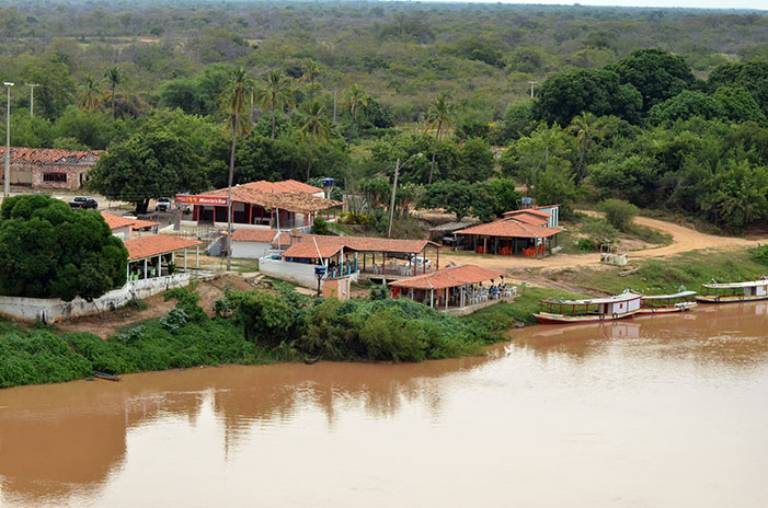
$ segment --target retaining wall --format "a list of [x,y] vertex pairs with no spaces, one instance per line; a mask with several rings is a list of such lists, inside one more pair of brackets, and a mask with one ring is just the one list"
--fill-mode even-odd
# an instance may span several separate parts
[[191,273],[180,273],[175,275],[129,282],[122,288],[110,291],[91,302],[78,298],[70,302],[66,302],[60,299],[44,299],[20,297],[0,296],[0,314],[20,321],[52,323],[72,318],[110,311],[123,306],[131,300],[137,300],[144,299],[172,288],[188,285],[195,275]]

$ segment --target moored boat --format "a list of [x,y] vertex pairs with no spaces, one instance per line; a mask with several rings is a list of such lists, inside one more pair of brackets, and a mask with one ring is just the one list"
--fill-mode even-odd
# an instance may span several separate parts
[[641,300],[641,307],[637,313],[641,315],[646,314],[659,314],[683,312],[692,310],[697,304],[694,298],[697,294],[695,291],[682,291],[674,294],[658,295],[644,295]]
[[544,300],[540,303],[547,309],[534,315],[539,323],[546,324],[566,324],[610,321],[629,318],[637,314],[640,309],[642,295],[626,290],[623,294],[608,297],[579,300]]
[[765,277],[759,280],[742,282],[724,283],[715,283],[705,284],[702,286],[707,293],[697,296],[696,300],[701,303],[712,304],[734,303],[764,300],[768,300],[768,278]]

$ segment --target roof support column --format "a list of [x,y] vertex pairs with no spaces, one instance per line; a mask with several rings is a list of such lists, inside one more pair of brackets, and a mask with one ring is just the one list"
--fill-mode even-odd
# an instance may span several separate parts
[[448,310],[449,304],[449,294],[450,288],[446,287],[445,290],[445,309]]
[[158,277],[161,277],[162,275],[162,254],[158,256]]
[[431,289],[430,292],[430,307],[433,308],[434,308],[434,289]]
[[200,267],[199,260],[199,246],[196,246],[196,269],[200,270],[199,269]]
[[184,248],[184,270],[185,274],[187,272],[188,264],[187,262],[188,258],[188,253],[187,248]]
[[143,265],[144,273],[144,279],[147,279],[148,277],[148,259],[146,258],[145,257]]

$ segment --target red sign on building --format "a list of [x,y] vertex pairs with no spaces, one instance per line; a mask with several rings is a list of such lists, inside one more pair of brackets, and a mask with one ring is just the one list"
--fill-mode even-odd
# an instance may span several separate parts
[[209,206],[228,206],[228,202],[227,197],[221,196],[191,195],[177,195],[175,199],[176,203]]

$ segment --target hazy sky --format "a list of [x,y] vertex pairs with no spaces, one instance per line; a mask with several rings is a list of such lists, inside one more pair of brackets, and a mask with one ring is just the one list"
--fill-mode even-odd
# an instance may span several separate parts
[[[575,1],[553,0],[499,0],[504,3],[535,4],[558,5],[572,5],[576,3],[583,5],[608,6],[664,7],[671,8],[679,7],[698,8],[731,9],[755,9],[768,10],[768,0],[587,0]],[[464,2],[480,2],[493,3],[494,0],[457,0]]]

